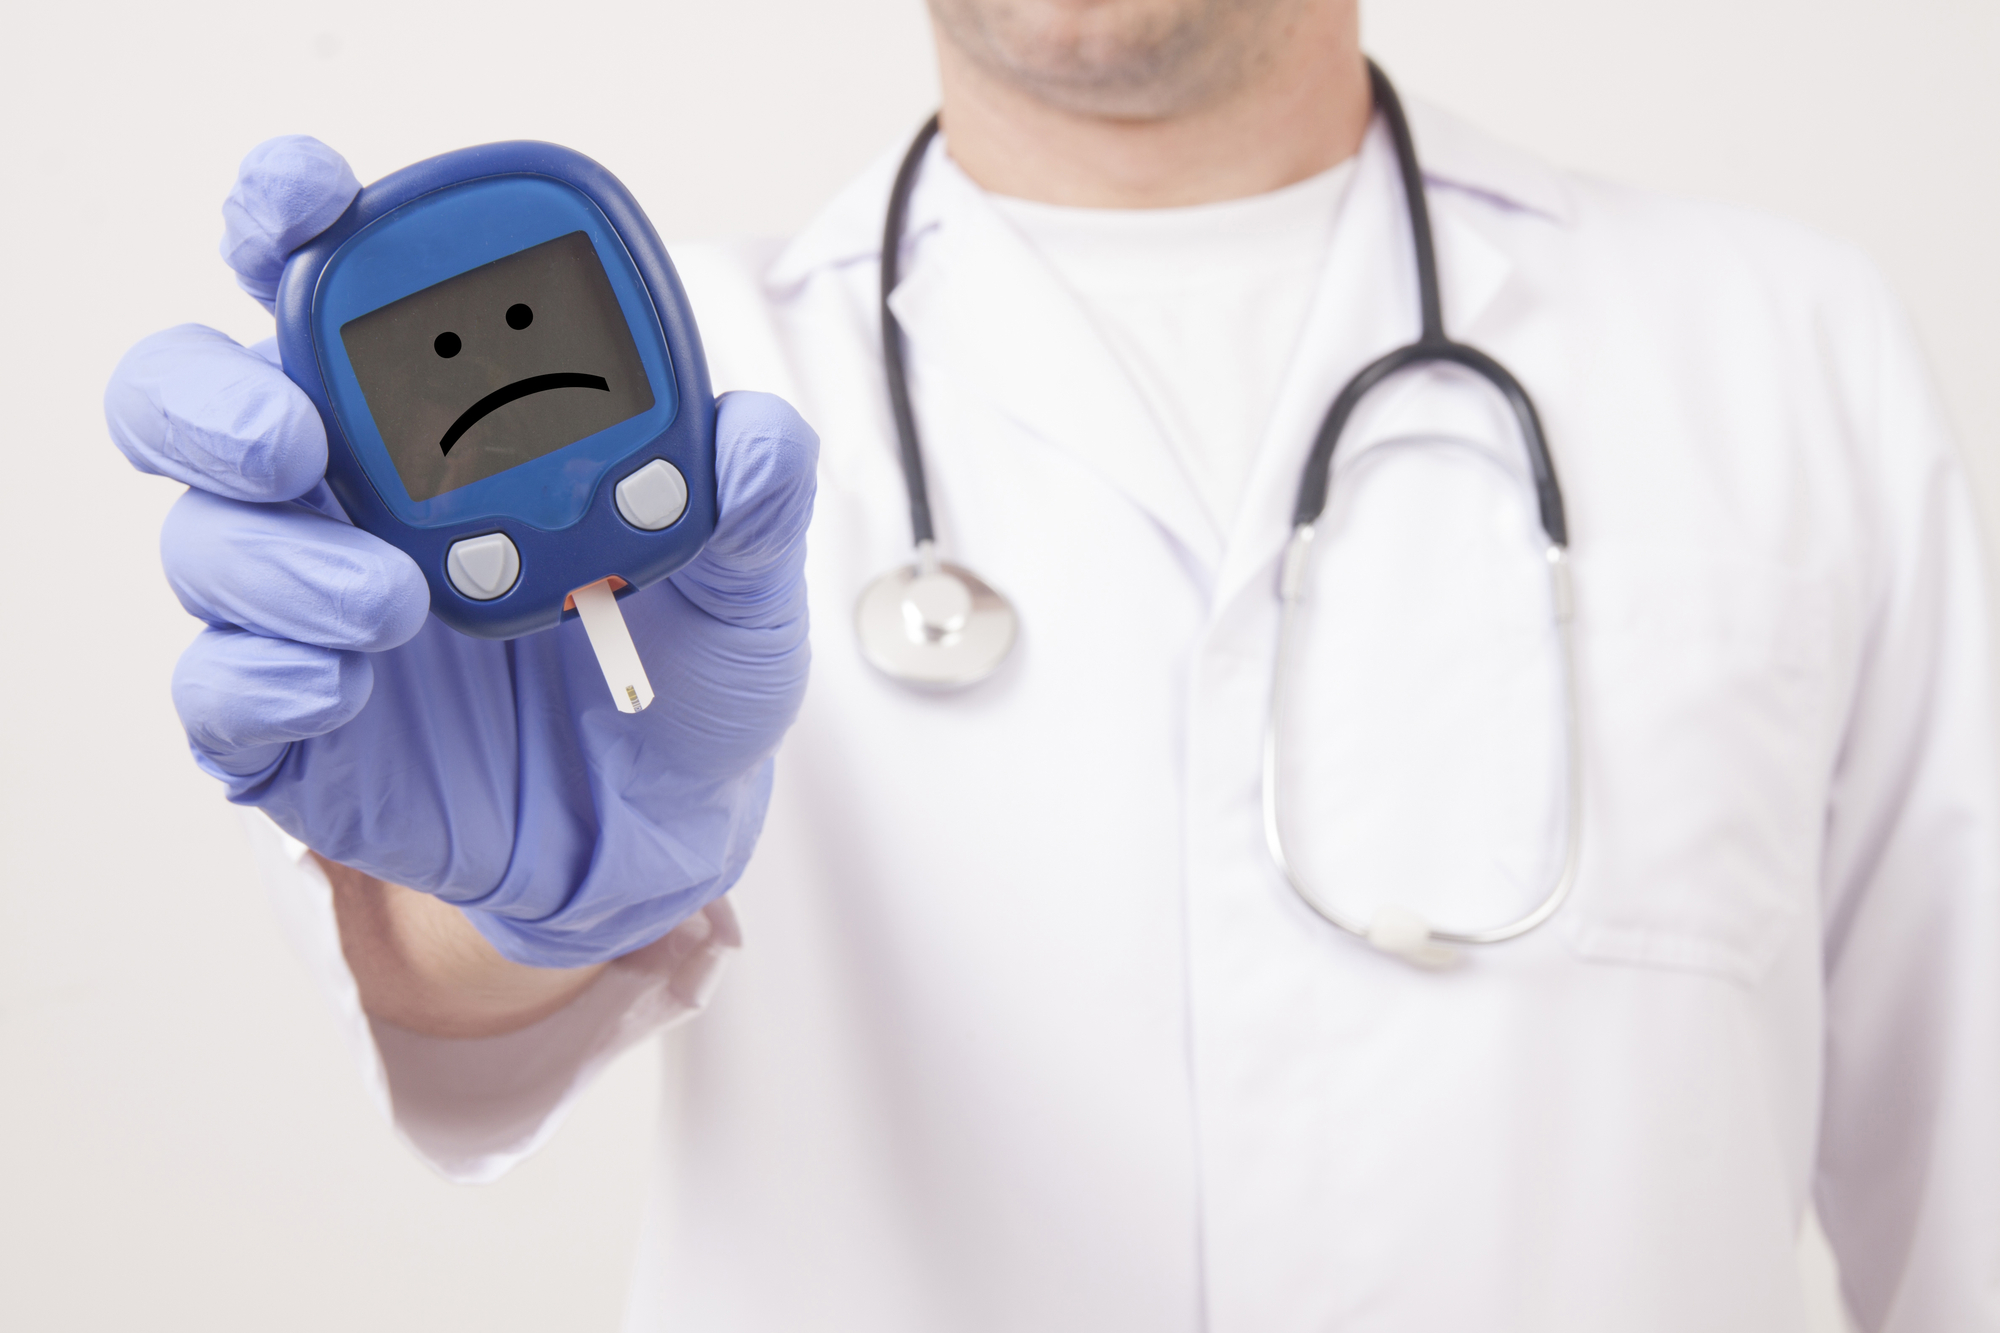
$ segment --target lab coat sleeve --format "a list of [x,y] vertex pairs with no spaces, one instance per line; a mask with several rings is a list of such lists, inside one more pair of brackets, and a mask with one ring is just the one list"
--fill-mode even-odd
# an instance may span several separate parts
[[739,944],[737,924],[726,899],[718,899],[649,947],[615,961],[589,989],[559,1012],[519,1032],[487,1039],[435,1039],[372,1020],[364,1012],[341,949],[330,884],[307,850],[255,810],[243,812],[260,871],[286,933],[329,1000],[373,1099],[406,1142],[443,1176],[460,1183],[491,1182],[548,1140],[580,1093],[622,1050],[703,1008],[724,960]]
[[2000,1331],[2000,826],[1990,609],[1972,499],[1915,345],[1892,299],[1871,281],[1872,298],[1845,372],[1870,513],[1862,540],[1874,580],[1861,612],[1861,652],[1827,826],[1823,872],[1826,1059],[1816,1203],[1841,1266],[1845,1297],[1863,1329],[1902,1333]]

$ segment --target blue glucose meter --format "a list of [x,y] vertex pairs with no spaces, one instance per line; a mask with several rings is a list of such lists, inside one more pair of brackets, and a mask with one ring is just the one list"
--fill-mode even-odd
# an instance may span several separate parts
[[667,252],[629,192],[601,165],[545,142],[507,142],[455,151],[412,165],[364,188],[340,220],[288,260],[276,300],[283,370],[311,397],[327,429],[329,486],[356,525],[411,554],[427,576],[434,615],[469,636],[511,638],[558,623],[573,593],[608,579],[635,590],[668,575],[698,553],[715,525],[714,406],[698,330]]

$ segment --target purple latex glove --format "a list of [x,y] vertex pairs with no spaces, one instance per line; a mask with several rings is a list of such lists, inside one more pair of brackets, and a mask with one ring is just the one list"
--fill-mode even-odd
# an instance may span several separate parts
[[[187,483],[161,534],[166,575],[186,609],[208,624],[177,664],[172,693],[198,764],[225,783],[230,800],[257,806],[322,856],[458,904],[506,957],[540,966],[579,966],[619,956],[654,940],[736,882],[759,833],[769,793],[773,752],[799,707],[809,666],[803,549],[813,501],[817,437],[785,402],[763,394],[725,394],[717,413],[718,526],[706,549],[679,573],[620,601],[658,695],[653,706],[636,716],[616,710],[579,621],[505,643],[464,637],[429,616],[425,579],[404,553],[349,524],[323,483],[327,439],[311,402],[278,370],[272,343],[247,350],[213,330],[188,325],[145,338],[120,362],[105,396],[112,438],[136,467]],[[359,187],[343,160],[316,140],[294,137],[264,143],[247,157],[226,206],[223,252],[244,287],[267,304],[287,254],[340,216]]]

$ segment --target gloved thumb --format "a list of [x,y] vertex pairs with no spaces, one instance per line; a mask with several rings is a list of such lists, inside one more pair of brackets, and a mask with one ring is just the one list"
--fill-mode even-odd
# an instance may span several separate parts
[[749,628],[782,626],[805,615],[804,565],[806,532],[812,515],[819,441],[815,432],[784,399],[763,393],[733,392],[718,398],[716,432],[718,515],[716,530],[700,554],[673,577],[674,584],[691,602],[719,620]]
[[225,229],[219,250],[236,275],[239,285],[270,311],[287,256],[338,219],[359,192],[360,183],[342,156],[310,136],[293,135],[271,139],[253,148],[240,164],[237,179],[223,205]]

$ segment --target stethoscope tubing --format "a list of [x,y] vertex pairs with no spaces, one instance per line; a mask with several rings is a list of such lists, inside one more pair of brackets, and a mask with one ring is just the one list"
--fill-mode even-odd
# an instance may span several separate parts
[[900,280],[901,249],[911,197],[929,147],[940,128],[940,116],[934,113],[917,133],[898,168],[886,214],[880,265],[880,325],[883,344],[885,378],[898,438],[900,462],[906,486],[914,544],[920,551],[935,540],[924,460],[908,386],[904,333],[889,301]]
[[1375,103],[1390,131],[1403,188],[1419,287],[1420,329],[1417,340],[1386,354],[1357,373],[1341,390],[1325,415],[1303,469],[1293,516],[1294,527],[1317,520],[1326,503],[1334,451],[1354,411],[1369,392],[1392,376],[1424,364],[1455,363],[1485,380],[1502,394],[1520,426],[1536,492],[1540,523],[1551,544],[1567,548],[1568,534],[1563,501],[1538,414],[1530,397],[1509,370],[1479,349],[1451,341],[1445,333],[1435,248],[1423,178],[1406,115],[1391,82],[1372,60],[1367,63]]
[[[1566,516],[1562,494],[1533,400],[1511,372],[1484,352],[1447,337],[1425,186],[1404,109],[1387,77],[1372,60],[1367,63],[1373,98],[1391,133],[1403,188],[1418,279],[1420,327],[1417,339],[1382,356],[1353,376],[1330,405],[1303,467],[1288,541],[1280,564],[1278,645],[1264,739],[1261,791],[1267,849],[1289,887],[1321,918],[1392,953],[1429,966],[1449,961],[1449,946],[1494,944],[1521,936],[1549,920],[1568,897],[1580,863],[1582,816],[1581,754]],[[1391,904],[1365,920],[1332,906],[1296,869],[1285,845],[1281,770],[1296,620],[1316,527],[1328,501],[1336,449],[1356,409],[1371,391],[1403,371],[1431,364],[1459,365],[1499,391],[1517,421],[1530,467],[1546,554],[1563,681],[1567,795],[1563,863],[1548,891],[1533,909],[1506,924],[1480,929],[1442,930]],[[898,168],[886,213],[880,265],[880,315],[885,375],[908,500],[917,563],[871,584],[856,615],[865,653],[884,671],[903,676],[898,654],[869,644],[869,633],[898,634],[892,601],[901,585],[945,571],[992,602],[991,614],[1005,617],[1004,638],[991,640],[1000,656],[1012,647],[1014,621],[1011,606],[965,570],[939,562],[919,432],[909,393],[904,333],[889,304],[898,281],[911,196],[940,121],[934,114],[917,133]],[[997,655],[956,674],[908,676],[917,684],[961,686],[983,678],[999,663]]]
[[[1439,279],[1424,182],[1404,110],[1387,76],[1370,60],[1368,67],[1375,104],[1390,130],[1403,187],[1419,286],[1420,328],[1417,340],[1383,355],[1350,378],[1327,411],[1302,472],[1293,515],[1293,530],[1280,563],[1278,647],[1265,730],[1261,788],[1267,851],[1288,884],[1315,913],[1337,927],[1418,962],[1441,964],[1450,960],[1437,946],[1488,945],[1520,937],[1551,919],[1570,893],[1580,864],[1582,817],[1580,721],[1572,630],[1573,607],[1565,507],[1538,413],[1528,392],[1504,366],[1479,349],[1452,341],[1445,333]],[[1335,451],[1355,411],[1370,392],[1401,372],[1432,364],[1453,364],[1472,372],[1501,393],[1519,427],[1534,486],[1549,575],[1549,593],[1562,673],[1566,803],[1563,862],[1549,889],[1532,910],[1503,925],[1480,929],[1439,929],[1401,909],[1391,909],[1406,929],[1393,941],[1385,931],[1383,909],[1367,921],[1340,910],[1306,882],[1289,855],[1284,836],[1282,753],[1297,615],[1316,526],[1328,500]]]

